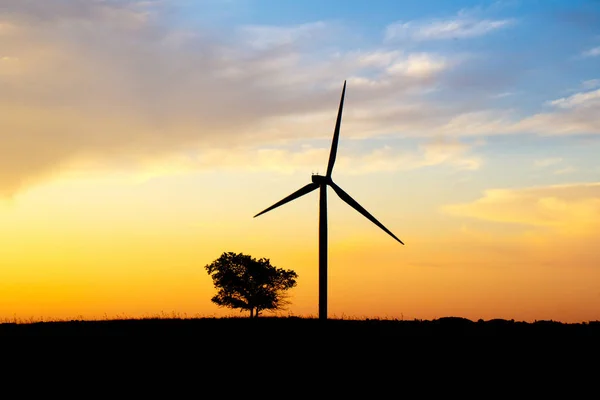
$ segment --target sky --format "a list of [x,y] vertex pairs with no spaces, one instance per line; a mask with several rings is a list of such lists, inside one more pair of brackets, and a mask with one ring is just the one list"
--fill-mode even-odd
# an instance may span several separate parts
[[406,244],[402,246],[328,190],[329,317],[334,318],[430,319],[453,316],[473,319],[553,320],[571,323],[600,320],[600,2],[596,0],[508,0],[504,1],[380,0],[277,1],[257,0],[0,0],[0,321],[169,316],[238,316],[239,311],[219,308],[209,300],[217,292],[204,267],[228,251],[269,259],[274,266],[298,272],[298,285],[289,292],[291,304],[278,315],[318,316],[318,192],[313,192],[257,218],[252,216],[310,182],[312,173],[325,173],[342,86],[348,82],[333,180]]

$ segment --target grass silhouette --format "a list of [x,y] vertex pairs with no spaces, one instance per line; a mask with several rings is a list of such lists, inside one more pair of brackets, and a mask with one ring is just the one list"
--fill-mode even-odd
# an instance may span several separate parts
[[371,318],[331,318],[324,321],[314,317],[280,316],[268,316],[252,319],[245,317],[189,317],[175,313],[161,314],[136,318],[108,318],[101,320],[70,319],[46,321],[22,320],[13,320],[0,323],[0,337],[13,336],[136,336],[211,337],[224,339],[243,334],[249,337],[271,337],[275,335],[293,338],[317,336],[350,339],[400,339],[404,337],[477,337],[534,338],[539,337],[593,339],[600,339],[600,321],[592,321],[579,323],[565,323],[547,320],[531,322],[498,319],[473,321],[459,317],[446,317],[430,320],[407,320]]

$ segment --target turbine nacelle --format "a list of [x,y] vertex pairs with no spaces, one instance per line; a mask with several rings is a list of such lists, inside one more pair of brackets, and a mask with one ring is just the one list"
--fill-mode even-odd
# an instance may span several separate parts
[[313,174],[311,178],[313,183],[320,184],[318,185],[325,184],[329,184],[333,183],[331,177],[324,176],[316,174]]

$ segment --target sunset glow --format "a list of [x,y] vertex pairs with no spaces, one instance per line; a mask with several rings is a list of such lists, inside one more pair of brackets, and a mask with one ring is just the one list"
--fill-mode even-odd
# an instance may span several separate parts
[[325,174],[342,84],[348,82],[334,180],[406,244],[402,246],[329,191],[329,317],[423,319],[453,316],[477,319],[551,320],[573,322],[600,320],[600,3],[591,0],[547,2],[495,1],[338,1],[202,0],[198,1],[0,0],[0,320],[138,317],[162,315],[195,316],[241,315],[238,311],[217,308],[210,300],[215,290],[204,266],[228,251],[269,258],[273,265],[298,272],[298,286],[290,291],[291,305],[281,315],[316,316],[318,309],[318,190],[257,218],[252,216],[311,181],[311,173]]

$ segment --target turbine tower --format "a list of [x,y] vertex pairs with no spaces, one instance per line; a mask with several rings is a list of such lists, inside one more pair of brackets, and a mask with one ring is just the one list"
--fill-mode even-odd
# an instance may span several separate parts
[[400,243],[405,244],[349,195],[332,181],[332,174],[337,152],[346,85],[345,80],[343,87],[328,164],[326,175],[324,176],[316,174],[312,174],[312,182],[308,184],[254,216],[254,218],[282,205],[320,188],[319,216],[319,320],[327,320],[327,257],[328,253],[327,246],[328,242],[327,237],[327,186],[330,186],[341,199],[376,225],[391,236]]

